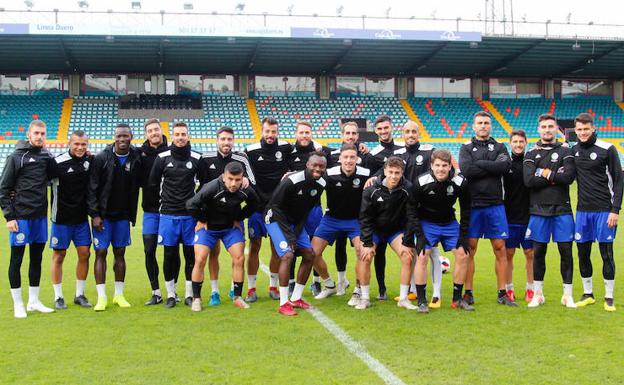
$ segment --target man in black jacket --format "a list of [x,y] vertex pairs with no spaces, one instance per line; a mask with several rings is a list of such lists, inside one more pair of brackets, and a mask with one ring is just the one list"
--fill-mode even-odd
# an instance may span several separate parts
[[68,248],[72,240],[76,248],[78,259],[76,269],[76,294],[74,298],[74,303],[83,307],[92,307],[85,295],[85,287],[89,266],[91,235],[88,219],[86,199],[91,167],[94,161],[94,156],[88,154],[88,137],[84,131],[76,131],[71,134],[68,151],[55,157],[51,167],[50,176],[52,180],[51,209],[51,219],[52,223],[50,245],[53,250],[51,274],[55,297],[55,309],[67,309],[62,292],[62,265]]
[[[233,304],[242,310],[250,307],[242,298],[242,292],[244,277],[244,236],[242,222],[257,209],[258,198],[254,190],[250,187],[242,188],[243,178],[243,168],[239,162],[230,162],[225,167],[223,175],[203,186],[201,190],[192,198],[187,201],[186,205],[187,209],[196,220],[194,247],[195,251],[195,263],[192,275],[193,301],[191,311],[201,311],[201,288],[203,283],[205,264],[211,249],[221,240],[232,257],[232,280],[234,284]],[[245,208],[240,207],[244,202]]]
[[533,298],[527,306],[531,308],[538,307],[544,303],[543,284],[546,267],[545,261],[547,246],[551,239],[557,243],[561,260],[560,268],[563,284],[563,295],[561,299],[561,304],[569,308],[577,308],[573,299],[572,279],[573,275],[572,244],[574,236],[574,223],[570,201],[569,186],[575,179],[575,165],[573,153],[569,147],[557,141],[558,124],[555,117],[545,113],[538,118],[540,139],[534,148],[525,155],[523,172],[525,185],[530,189],[530,216],[527,231],[527,238],[533,241],[534,257],[534,284],[535,290]]
[[597,240],[603,263],[603,276],[605,287],[605,295],[604,310],[609,311],[616,311],[613,296],[615,272],[615,267],[613,246],[622,200],[624,181],[619,155],[614,145],[597,139],[593,118],[589,113],[582,113],[575,118],[575,131],[579,140],[572,150],[575,161],[578,186],[578,195],[575,230],[575,238],[577,243],[579,260],[579,268],[583,283],[584,293],[577,305],[582,307],[595,303],[593,292],[591,253],[592,243]]
[[159,189],[148,185],[148,177],[150,173],[154,162],[159,153],[166,151],[168,148],[166,135],[165,137],[158,119],[150,119],[145,122],[144,127],[145,142],[140,148],[142,159],[143,172],[142,195],[142,206],[143,210],[142,231],[145,259],[145,265],[150,284],[152,291],[152,297],[144,304],[149,306],[162,303],[162,297],[159,285],[159,268],[156,255],[158,241],[159,211],[160,200],[159,195]]
[[186,281],[185,288],[185,304],[191,307],[192,299],[192,283],[191,276],[195,260],[194,255],[193,241],[196,222],[186,209],[186,201],[194,195],[197,180],[201,172],[201,154],[192,150],[189,140],[188,127],[185,122],[178,122],[173,125],[172,138],[172,144],[167,151],[161,152],[154,162],[149,178],[149,183],[152,188],[160,187],[160,214],[158,234],[158,243],[164,246],[164,255],[163,270],[168,298],[165,305],[168,309],[176,306],[177,296],[175,287],[180,261],[179,245],[182,244],[183,253],[185,261],[184,268]]
[[[46,124],[39,120],[34,120],[30,123],[27,133],[28,140],[21,140],[17,142],[14,152],[8,156],[5,165],[0,182],[0,205],[7,222],[6,226],[9,231],[10,252],[9,277],[11,292],[14,304],[14,314],[16,318],[27,318],[26,310],[46,313],[55,311],[43,305],[39,299],[39,287],[41,272],[42,254],[47,238],[47,193],[48,177],[52,156],[45,147],[46,135]],[[21,275],[20,270],[27,243],[29,246],[30,257],[29,270],[29,299],[26,309],[23,304],[21,290]]]
[[491,137],[492,119],[488,112],[480,111],[475,114],[473,120],[473,128],[475,135],[472,139],[461,146],[459,157],[460,172],[467,178],[472,201],[471,220],[468,233],[470,253],[468,271],[465,285],[466,289],[464,299],[470,304],[474,303],[473,289],[474,261],[479,239],[483,237],[490,239],[495,257],[495,268],[497,280],[498,296],[497,300],[499,304],[515,307],[517,304],[507,296],[505,285],[506,281],[507,261],[505,241],[508,237],[508,228],[503,201],[504,195],[503,176],[508,173],[511,166],[511,161],[505,146]]
[[88,212],[92,219],[93,242],[96,256],[94,269],[98,298],[94,311],[104,311],[107,306],[107,299],[105,285],[107,264],[106,259],[108,247],[112,244],[114,259],[115,285],[115,294],[112,302],[123,308],[131,307],[123,294],[126,267],[125,258],[125,248],[131,244],[130,231],[130,224],[135,225],[142,168],[140,151],[131,145],[132,135],[131,128],[126,124],[118,124],[115,129],[114,143],[108,146],[96,156],[92,167],[87,197]]

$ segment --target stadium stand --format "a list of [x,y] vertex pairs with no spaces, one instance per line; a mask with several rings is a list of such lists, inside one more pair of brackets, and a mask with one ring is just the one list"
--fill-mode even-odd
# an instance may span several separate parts
[[9,140],[22,139],[26,137],[26,131],[30,122],[35,119],[40,119],[46,122],[48,127],[48,137],[55,138],[57,134],[63,101],[62,95],[34,95],[30,96],[14,95],[0,95],[0,140]]
[[537,117],[542,114],[547,113],[552,113],[554,108],[554,101],[550,99],[540,98],[528,98],[524,99],[492,99],[491,101],[497,109],[510,124],[513,129],[521,129],[525,131],[529,137],[537,137]]
[[624,111],[621,107],[617,105],[611,97],[592,96],[590,97],[582,97],[564,98],[556,101],[555,115],[559,118],[573,119],[579,112],[587,112],[593,115],[597,129],[601,138],[616,138],[624,136]]
[[121,109],[172,109],[176,110],[183,109],[202,109],[202,101],[199,97],[184,95],[129,95],[120,98],[119,107]]

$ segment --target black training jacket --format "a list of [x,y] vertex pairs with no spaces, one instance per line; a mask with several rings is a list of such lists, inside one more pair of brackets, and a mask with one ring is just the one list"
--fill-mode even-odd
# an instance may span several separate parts
[[85,154],[82,158],[74,156],[68,151],[55,157],[50,169],[50,178],[52,179],[51,196],[51,221],[58,224],[69,224],[67,225],[79,224],[87,220],[87,193],[91,169],[94,162],[94,156]]
[[373,161],[367,166],[374,173],[383,168],[387,158],[395,154],[395,151],[404,148],[405,145],[402,143],[396,143],[393,139],[389,142],[379,142],[379,145],[374,148],[370,152]]
[[311,153],[316,151],[324,155],[327,161],[328,166],[330,163],[330,154],[332,150],[331,148],[322,145],[313,141],[306,146],[302,146],[297,142],[294,144],[292,152],[288,156],[288,165],[289,171],[301,171],[305,169],[307,161]]
[[141,151],[143,172],[142,173],[142,207],[144,212],[158,213],[160,201],[160,189],[150,186],[148,182],[148,178],[155,160],[159,153],[163,152],[168,150],[167,139],[163,134],[163,142],[156,148],[151,147],[147,139],[139,149]]
[[[405,166],[404,177],[413,184],[415,183],[418,177],[431,169],[431,157],[432,153],[435,148],[430,144],[422,144],[418,142],[413,145],[407,145],[394,151],[393,155],[400,157],[404,160]],[[384,178],[383,166],[376,172],[375,176],[379,178]]]
[[348,176],[342,172],[341,166],[335,166],[326,170],[324,178],[327,183],[325,188],[326,192],[327,210],[325,214],[338,219],[357,219],[360,211],[363,187],[370,174],[370,170],[363,167],[357,166],[352,175]]
[[202,154],[201,163],[201,175],[199,176],[200,190],[203,185],[212,181],[220,177],[224,172],[225,166],[229,163],[234,161],[240,163],[243,167],[245,177],[247,177],[251,185],[255,185],[256,183],[255,177],[246,154],[242,152],[235,151],[231,151],[228,155],[224,156],[218,151],[212,151]]
[[[357,151],[357,162],[356,160],[357,165],[366,168],[370,169],[371,166],[375,167],[376,163],[374,157],[370,153],[362,154],[359,148],[359,143],[355,143]],[[327,167],[333,167],[340,164],[339,160],[341,148],[331,150],[330,155],[330,161]]]
[[277,140],[272,144],[267,144],[263,139],[259,142],[248,146],[245,151],[249,159],[256,181],[255,189],[260,199],[261,204],[258,210],[263,210],[265,205],[270,199],[275,189],[284,175],[288,172],[288,163],[287,156],[293,151],[293,146],[287,142],[282,140]]
[[507,220],[509,224],[514,224],[527,225],[529,220],[530,192],[524,183],[523,166],[524,158],[524,154],[518,155],[512,153],[512,164],[510,170],[504,177],[505,198],[504,201]]

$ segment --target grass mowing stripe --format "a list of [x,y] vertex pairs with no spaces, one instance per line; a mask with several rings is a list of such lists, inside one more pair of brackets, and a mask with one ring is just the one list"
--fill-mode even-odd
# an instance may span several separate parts
[[[348,335],[341,327],[319,310],[315,308],[312,308],[307,311],[326,329],[348,349],[352,353],[355,355],[365,364],[381,379],[387,384],[392,385],[406,385],[402,380],[383,365],[383,364],[368,353],[364,346],[363,346]],[[270,276],[270,271],[268,266],[260,261],[260,269],[268,276]]]

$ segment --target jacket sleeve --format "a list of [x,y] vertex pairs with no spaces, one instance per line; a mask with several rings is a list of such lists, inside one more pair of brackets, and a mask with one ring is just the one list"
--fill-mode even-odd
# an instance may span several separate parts
[[523,177],[525,186],[529,188],[539,188],[544,187],[550,185],[550,182],[545,178],[541,176],[536,176],[535,173],[537,168],[535,160],[530,156],[529,152],[525,157],[523,164]]
[[608,150],[608,169],[608,173],[610,174],[613,185],[613,196],[612,207],[611,212],[618,214],[621,208],[624,186],[624,180],[623,175],[622,168],[619,157],[618,152],[614,146],[611,146]]
[[157,156],[149,173],[148,181],[148,185],[150,188],[157,189],[160,185],[164,168],[164,162],[162,157]]
[[472,156],[466,145],[462,145],[460,150],[459,157],[459,167],[463,175],[468,179],[474,179],[486,176],[488,175],[486,171],[476,165],[473,161]]
[[0,178],[0,206],[7,221],[16,219],[16,214],[14,210],[13,201],[11,194],[15,186],[16,179],[17,179],[18,170],[15,159],[10,155],[6,158],[5,167]]
[[468,242],[467,235],[470,222],[471,208],[471,200],[470,193],[468,187],[467,181],[463,181],[461,189],[459,196],[460,216],[460,229],[458,243],[457,247],[462,246],[466,250],[468,250]]
[[474,163],[480,168],[486,171],[490,174],[501,175],[507,174],[511,167],[511,160],[508,153],[506,148],[504,145],[500,145],[497,155],[496,160],[492,161],[488,160],[478,160]]
[[232,155],[233,159],[237,160],[243,165],[244,169],[244,174],[252,185],[256,185],[256,179],[247,156],[245,153],[237,153]]
[[418,216],[418,210],[420,199],[420,186],[416,183],[411,190],[410,196],[406,206],[406,215],[407,219],[406,223],[406,227],[403,238],[402,245],[409,247],[415,247],[414,239],[415,235],[419,240],[423,239],[423,233]]
[[87,194],[87,203],[88,213],[92,218],[100,216],[99,196],[101,188],[102,173],[105,173],[104,165],[105,161],[102,156],[96,156],[93,163],[93,166],[90,172],[89,182]]
[[236,219],[239,221],[245,220],[243,219],[250,217],[253,213],[257,211],[259,206],[259,198],[257,194],[254,189],[250,187],[245,190],[245,192],[248,196],[245,207],[240,211],[240,216]]
[[549,181],[554,184],[559,185],[568,185],[572,184],[576,176],[576,170],[574,157],[570,149],[563,154],[562,153],[563,159],[562,166],[557,169],[552,171],[549,177]]
[[361,230],[361,239],[364,246],[369,247],[373,247],[373,237],[375,218],[375,210],[372,199],[372,194],[375,189],[369,188],[363,191],[362,198],[359,219],[360,226]]
[[204,185],[193,197],[186,201],[186,210],[190,213],[192,217],[198,221],[206,223],[208,220],[208,214],[206,209],[209,201],[213,198],[217,191],[217,184],[213,183],[209,183]]

